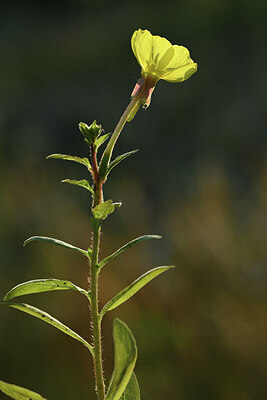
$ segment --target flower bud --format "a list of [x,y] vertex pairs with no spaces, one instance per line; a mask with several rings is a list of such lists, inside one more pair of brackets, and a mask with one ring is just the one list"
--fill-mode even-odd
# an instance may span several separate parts
[[89,127],[86,123],[80,122],[79,125],[79,129],[80,131],[83,135],[85,139],[88,143],[90,145],[92,145],[94,142],[102,132],[103,131],[101,125],[97,125],[96,120],[94,120],[92,124]]

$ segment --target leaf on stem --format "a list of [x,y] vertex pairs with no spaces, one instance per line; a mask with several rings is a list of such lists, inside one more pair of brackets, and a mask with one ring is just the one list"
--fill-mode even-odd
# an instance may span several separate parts
[[108,134],[104,134],[97,138],[94,143],[94,149],[96,150],[107,140],[111,133],[106,133]]
[[79,186],[93,193],[94,192],[92,187],[90,185],[88,181],[84,179],[82,180],[75,180],[65,179],[60,182],[64,183],[68,183],[74,185]]
[[93,208],[92,211],[93,215],[96,220],[104,220],[109,214],[113,213],[116,207],[120,207],[121,205],[121,203],[113,203],[113,201],[112,200],[108,200],[102,203],[101,203]]
[[48,237],[40,236],[35,236],[28,238],[23,244],[23,246],[27,246],[25,245],[32,241],[41,241],[49,243],[58,245],[69,249],[74,250],[82,254],[88,258],[89,256],[88,252],[85,250],[81,249],[77,247],[67,243],[60,240]]
[[108,175],[110,171],[122,161],[129,156],[137,152],[139,150],[137,149],[132,151],[131,151],[118,156],[115,159],[109,163],[107,170],[106,176]]
[[5,394],[11,398],[15,400],[45,400],[45,398],[38,394],[34,392],[16,385],[7,383],[3,381],[0,380],[0,390]]
[[120,254],[125,250],[143,241],[151,239],[161,239],[161,236],[157,235],[144,235],[134,239],[123,246],[117,250],[109,256],[102,260],[99,264],[99,268],[101,268],[105,265],[111,260],[115,257]]
[[114,353],[114,368],[112,376],[106,396],[106,400],[119,400],[123,394],[132,375],[135,365],[137,357],[137,349],[136,345],[135,340],[130,330],[126,324],[118,319],[115,319],[113,325]]
[[19,296],[30,294],[45,292],[59,290],[74,290],[79,292],[87,296],[88,295],[87,291],[77,286],[71,282],[66,280],[50,279],[36,279],[38,280],[33,280],[22,283],[16,286],[9,291],[5,296],[3,300],[9,300]]
[[162,273],[170,269],[174,268],[174,266],[160,266],[162,267],[157,267],[149,271],[142,275],[128,286],[120,292],[104,306],[100,314],[101,319],[107,311],[110,311],[116,308],[120,305],[125,302],[142,288],[153,279]]
[[78,334],[56,319],[49,314],[37,308],[27,304],[23,303],[15,303],[1,302],[0,304],[9,306],[19,310],[40,319],[45,322],[51,325],[80,342],[92,352],[93,350],[92,346],[84,339]]
[[121,400],[141,400],[140,394],[140,390],[136,376],[133,372],[132,375],[126,388],[123,394],[120,399]]
[[63,154],[53,154],[46,157],[48,159],[58,159],[72,161],[76,162],[85,166],[86,166],[89,171],[93,170],[92,169],[90,162],[85,156],[85,158],[81,158],[76,156],[72,156]]

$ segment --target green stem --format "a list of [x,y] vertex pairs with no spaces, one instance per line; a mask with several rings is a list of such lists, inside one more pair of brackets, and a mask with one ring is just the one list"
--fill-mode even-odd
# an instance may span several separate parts
[[94,343],[94,353],[93,357],[94,361],[95,377],[98,400],[105,400],[105,390],[103,373],[102,362],[101,334],[101,323],[99,319],[98,306],[98,271],[97,267],[100,239],[100,227],[96,227],[93,232],[92,249],[91,272],[91,304],[92,324]]
[[141,101],[140,96],[136,95],[138,96],[133,97],[120,119],[115,129],[103,154],[99,168],[99,173],[100,179],[103,179],[105,175],[107,167],[111,158],[114,147],[117,140],[124,126],[127,121],[131,121],[139,108],[141,105]]
[[[98,263],[98,259],[100,240],[100,232],[101,228],[98,224],[93,231],[92,246],[91,269],[90,273],[91,281],[91,289],[90,293],[91,303],[92,327],[93,332],[94,346],[93,357],[95,374],[96,388],[98,400],[105,400],[105,389],[103,372],[102,361],[101,325],[101,319],[98,308],[98,276],[99,272]],[[103,201],[102,188],[104,180],[101,171],[105,172],[110,160],[115,143],[127,120],[130,121],[134,116],[141,104],[140,96],[137,96],[132,99],[119,121],[112,135],[102,158],[99,168],[97,164],[96,155],[93,146],[91,147],[92,163],[94,183],[94,187],[93,208]]]

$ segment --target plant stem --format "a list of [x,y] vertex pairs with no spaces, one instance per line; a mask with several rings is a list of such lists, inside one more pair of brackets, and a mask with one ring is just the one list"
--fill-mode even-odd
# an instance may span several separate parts
[[[94,347],[93,356],[95,376],[96,388],[98,400],[105,400],[105,389],[103,372],[102,361],[101,323],[101,320],[98,309],[98,279],[99,269],[97,268],[98,264],[98,259],[100,240],[100,234],[101,228],[97,223],[93,230],[92,246],[91,269],[90,273],[91,283],[91,312]],[[103,201],[102,189],[103,181],[101,179],[101,167],[105,163],[107,167],[110,160],[114,146],[120,133],[129,117],[134,111],[134,115],[137,110],[140,106],[141,102],[138,96],[136,96],[131,101],[124,112],[117,125],[112,135],[102,158],[99,169],[97,164],[96,153],[93,146],[91,146],[92,165],[93,173],[94,185],[93,208]]]
[[133,97],[121,117],[114,131],[104,152],[100,163],[99,170],[100,179],[104,178],[103,177],[103,172],[105,173],[108,165],[111,158],[114,147],[117,140],[125,124],[133,112],[133,117],[141,105],[140,95],[136,95],[138,96]]
[[94,357],[93,355],[94,363],[95,377],[98,400],[105,400],[105,390],[102,363],[101,333],[101,323],[99,319],[98,308],[98,273],[97,268],[98,258],[100,239],[100,228],[98,225],[94,230],[93,234],[92,247],[91,274],[91,304],[92,324],[94,343]]

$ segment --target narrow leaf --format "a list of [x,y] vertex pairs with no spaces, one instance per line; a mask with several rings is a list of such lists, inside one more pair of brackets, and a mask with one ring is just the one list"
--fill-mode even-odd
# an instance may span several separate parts
[[98,138],[95,142],[94,144],[94,148],[97,149],[107,140],[111,133],[106,133],[108,134],[104,134],[99,137]]
[[38,394],[34,392],[16,385],[7,383],[0,380],[0,390],[5,394],[15,400],[45,400],[45,398]]
[[108,167],[107,171],[107,175],[108,175],[110,171],[122,161],[129,156],[137,152],[139,150],[138,149],[128,152],[116,157],[113,161],[111,161]]
[[125,302],[137,292],[153,279],[162,273],[172,268],[174,268],[174,266],[161,266],[163,267],[158,267],[151,270],[147,272],[141,276],[120,292],[104,306],[101,312],[101,318],[108,311],[112,310],[116,308],[120,305]]
[[3,305],[7,305],[11,307],[15,308],[28,314],[40,319],[49,324],[53,326],[80,342],[92,352],[93,348],[92,347],[88,342],[75,332],[49,314],[37,308],[27,304],[23,303],[15,303],[1,302],[0,304]]
[[79,292],[87,296],[87,291],[77,286],[71,282],[66,280],[50,279],[36,279],[38,280],[33,280],[22,283],[18,285],[13,288],[5,295],[4,300],[9,300],[16,297],[28,294],[38,293],[59,290],[74,290]]
[[114,369],[106,397],[106,400],[119,400],[124,392],[131,377],[134,369],[137,357],[137,349],[136,345],[135,340],[130,330],[127,325],[118,319],[115,319],[113,325],[114,353]]
[[63,154],[53,154],[46,157],[48,159],[58,159],[72,161],[79,163],[87,167],[87,168],[90,172],[91,170],[92,169],[89,161],[88,158],[81,158],[76,156],[72,156]]
[[79,248],[67,243],[60,240],[48,237],[38,236],[34,236],[29,238],[24,242],[23,246],[24,246],[29,243],[29,242],[38,240],[41,241],[54,244],[70,249],[75,250],[79,252],[88,258],[88,252],[85,250]]
[[118,207],[122,204],[120,203],[113,203],[112,200],[108,200],[98,205],[92,209],[92,212],[96,220],[102,220],[104,219],[115,210],[115,207]]
[[115,257],[120,254],[125,250],[143,241],[151,239],[161,239],[161,236],[157,235],[144,235],[132,240],[117,250],[109,256],[102,260],[99,264],[99,268],[101,268],[105,265],[111,260]]
[[93,189],[90,185],[88,181],[84,179],[82,180],[74,180],[67,179],[60,181],[63,183],[68,183],[74,185],[79,186],[93,193]]
[[128,384],[120,400],[141,400],[140,394],[140,390],[136,376],[133,372],[132,375]]

